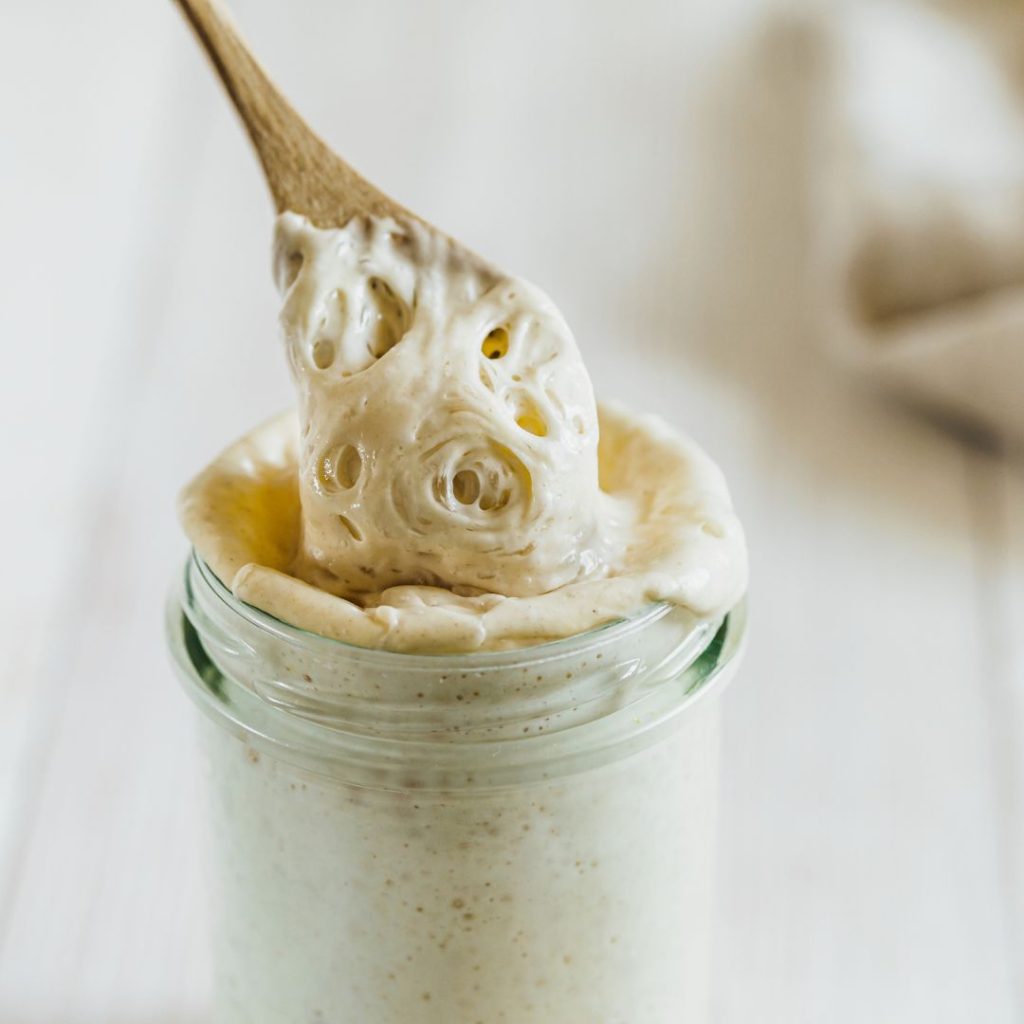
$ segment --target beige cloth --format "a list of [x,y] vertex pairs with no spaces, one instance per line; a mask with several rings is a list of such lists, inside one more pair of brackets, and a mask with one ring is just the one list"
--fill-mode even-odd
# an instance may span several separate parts
[[948,6],[943,11],[914,4],[857,4],[837,19],[829,103],[822,110],[823,165],[817,222],[817,263],[822,272],[822,310],[827,333],[838,349],[863,370],[960,419],[967,419],[1024,444],[1024,92],[1015,67],[1014,32],[1024,54],[1021,14],[993,11],[984,5]]

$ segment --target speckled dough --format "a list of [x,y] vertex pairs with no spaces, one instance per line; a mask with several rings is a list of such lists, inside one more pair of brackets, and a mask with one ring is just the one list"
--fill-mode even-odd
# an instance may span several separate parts
[[673,1024],[708,1021],[717,720],[715,705],[708,704],[661,744],[583,775],[482,792],[390,791],[345,785],[262,754],[207,725],[217,857],[218,1019],[223,1024],[345,1024]]

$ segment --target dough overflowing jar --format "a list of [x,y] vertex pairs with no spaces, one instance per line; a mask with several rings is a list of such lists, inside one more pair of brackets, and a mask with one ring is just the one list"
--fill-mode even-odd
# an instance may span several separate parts
[[193,555],[171,599],[168,621],[171,651],[189,692],[205,716],[202,729],[213,836],[211,892],[215,919],[215,1017],[217,1024],[692,1024],[707,1021],[718,750],[718,696],[735,671],[745,629],[742,605],[717,622],[696,621],[683,608],[655,604],[629,619],[565,640],[524,649],[451,655],[414,655],[359,648],[297,630],[241,602]]

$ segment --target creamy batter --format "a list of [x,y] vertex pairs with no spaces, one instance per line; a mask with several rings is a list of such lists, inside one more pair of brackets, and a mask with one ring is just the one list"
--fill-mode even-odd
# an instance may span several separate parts
[[715,807],[713,777],[718,741],[716,709],[709,703],[662,743],[586,774],[510,789],[447,794],[421,790],[406,792],[343,786],[248,747],[208,725],[216,851],[220,869],[218,914],[222,954],[217,965],[217,1024],[493,1024],[704,1024],[708,1021],[711,893]]
[[186,489],[181,505],[185,527],[200,555],[239,598],[313,632],[365,646],[418,651],[504,647],[569,636],[661,600],[683,605],[699,616],[720,616],[740,598],[746,583],[745,544],[721,473],[696,445],[654,417],[637,417],[618,407],[597,405],[573,335],[550,299],[529,282],[503,275],[423,224],[357,217],[342,230],[322,230],[288,212],[277,220],[275,272],[283,300],[281,324],[299,400],[298,414],[276,418],[229,448]]

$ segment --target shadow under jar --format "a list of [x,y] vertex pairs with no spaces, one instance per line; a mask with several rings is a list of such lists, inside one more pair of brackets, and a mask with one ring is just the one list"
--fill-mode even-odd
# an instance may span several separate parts
[[631,618],[568,639],[518,650],[446,655],[410,655],[358,648],[293,628],[235,599],[203,562],[192,556],[168,607],[171,652],[190,695],[205,714],[202,729],[212,823],[215,1021],[219,1024],[520,1024],[694,1024],[708,1020],[712,892],[718,765],[718,696],[736,668],[745,628],[742,605],[717,622],[700,622],[669,604],[651,606]]

